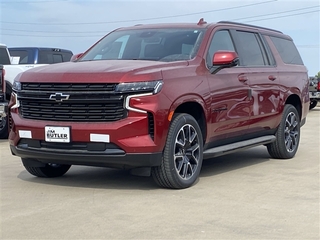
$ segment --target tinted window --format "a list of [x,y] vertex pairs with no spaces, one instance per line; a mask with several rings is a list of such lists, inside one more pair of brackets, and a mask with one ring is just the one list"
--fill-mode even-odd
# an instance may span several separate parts
[[79,61],[104,60],[112,59],[115,60],[142,60],[165,61],[172,61],[187,60],[193,58],[197,52],[205,30],[189,29],[138,29],[136,30],[121,30],[113,32],[108,35],[99,42],[82,57]]
[[237,38],[239,42],[239,47],[240,45],[239,51],[240,65],[245,66],[258,66],[265,65],[265,58],[266,54],[265,53],[263,48],[262,50],[262,44],[259,37],[257,33],[247,32],[237,31]]
[[10,60],[10,59],[8,55],[7,48],[0,47],[0,64],[7,65],[11,63]]
[[47,64],[58,63],[63,62],[70,61],[71,57],[72,57],[72,53],[59,52],[46,50],[40,50],[39,53],[38,63],[41,64]]
[[70,52],[61,52],[62,58],[63,58],[63,62],[71,61],[70,60],[73,54]]
[[215,33],[210,44],[210,46],[207,55],[207,64],[208,66],[212,66],[212,61],[214,53],[218,51],[218,50],[222,50],[235,51],[235,49],[232,40],[230,36],[229,31],[225,30],[223,30]]
[[53,59],[53,63],[58,63],[63,62],[63,59],[61,54],[54,54],[52,55]]
[[303,65],[303,62],[299,53],[296,47],[293,42],[293,41],[281,38],[275,37],[270,37],[274,44],[282,59],[284,63],[288,64],[292,64]]
[[10,50],[9,48],[10,55],[14,57],[18,57],[20,58],[19,60],[19,64],[26,64],[30,63],[28,61],[28,52],[23,50]]

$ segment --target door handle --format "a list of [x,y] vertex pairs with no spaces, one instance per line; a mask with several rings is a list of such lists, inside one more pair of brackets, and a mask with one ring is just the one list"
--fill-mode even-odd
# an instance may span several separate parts
[[241,75],[243,76],[238,76],[238,80],[241,82],[245,82],[249,80],[248,79],[247,76]]
[[272,81],[276,80],[276,77],[274,75],[270,75],[269,74],[268,79]]

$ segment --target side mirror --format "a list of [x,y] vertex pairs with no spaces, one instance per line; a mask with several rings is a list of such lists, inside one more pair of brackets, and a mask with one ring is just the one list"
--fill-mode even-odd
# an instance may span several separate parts
[[218,51],[214,54],[212,64],[213,62],[213,66],[224,66],[229,67],[236,66],[238,63],[238,58],[239,60],[237,53],[233,51]]
[[73,55],[70,60],[71,61],[73,62],[77,60],[81,57],[82,57],[83,53],[79,53],[74,55]]
[[232,67],[237,66],[239,62],[239,58],[236,52],[232,51],[220,50],[214,54],[212,61],[212,65],[213,64],[210,70],[211,75],[212,74],[215,73],[224,68],[228,68]]

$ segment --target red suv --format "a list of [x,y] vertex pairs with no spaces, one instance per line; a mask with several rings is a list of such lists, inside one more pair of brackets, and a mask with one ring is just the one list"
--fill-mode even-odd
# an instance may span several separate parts
[[295,156],[299,144],[300,128],[305,122],[309,107],[308,80],[307,71],[291,38],[279,31],[255,26],[224,21],[209,25],[201,19],[198,23],[142,25],[118,29],[105,36],[83,54],[79,54],[70,62],[41,67],[24,72],[15,79],[10,105],[10,130],[9,141],[12,154],[20,157],[27,171],[37,177],[57,177],[66,173],[71,165],[83,165],[131,169],[134,174],[151,174],[156,182],[162,187],[179,189],[191,186],[199,176],[203,160],[258,145],[265,145],[273,158],[287,159]]

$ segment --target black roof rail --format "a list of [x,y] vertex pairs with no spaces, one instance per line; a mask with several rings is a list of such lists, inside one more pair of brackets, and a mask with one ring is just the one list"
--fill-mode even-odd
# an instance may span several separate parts
[[229,21],[219,21],[218,23],[232,24],[242,26],[252,27],[266,30],[277,32],[283,34],[283,32],[273,29],[269,28],[262,27],[254,25],[247,24],[235,22]]

